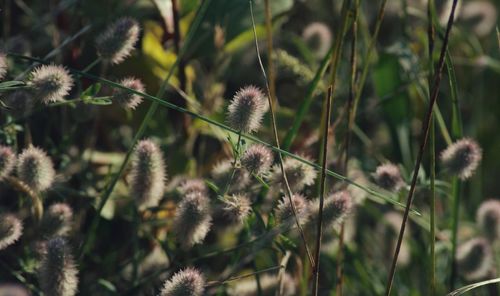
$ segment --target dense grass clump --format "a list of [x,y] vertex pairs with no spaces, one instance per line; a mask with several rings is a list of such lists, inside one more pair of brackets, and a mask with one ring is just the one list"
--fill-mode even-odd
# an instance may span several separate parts
[[0,294],[60,296],[98,295],[109,296],[341,295],[498,295],[500,264],[500,164],[498,128],[500,121],[500,34],[497,28],[500,4],[493,0],[399,1],[208,0],[136,1],[17,1],[8,1],[1,7],[0,70]]

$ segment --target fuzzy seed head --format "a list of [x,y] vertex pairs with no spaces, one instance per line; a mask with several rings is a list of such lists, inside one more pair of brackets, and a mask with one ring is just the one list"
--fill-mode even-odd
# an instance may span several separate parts
[[194,245],[202,242],[210,230],[211,224],[210,206],[208,197],[200,192],[195,192],[185,195],[179,204],[175,214],[173,225],[173,230],[178,241],[184,249],[189,249]]
[[[221,190],[225,189],[226,185],[231,179],[233,168],[233,164],[231,160],[227,159],[216,164],[212,169],[211,174],[214,182]],[[245,170],[240,168],[236,168],[235,172],[229,187],[229,193],[233,193],[244,190],[250,182],[250,177],[249,172]]]
[[321,59],[326,55],[330,47],[332,38],[332,34],[329,28],[326,24],[318,22],[313,22],[306,26],[302,34],[303,39],[310,45],[316,57]]
[[459,271],[467,280],[471,281],[483,279],[488,276],[493,266],[493,254],[489,242],[483,238],[475,238],[470,240],[469,240],[462,244],[457,249],[457,253],[456,257]]
[[251,211],[251,203],[248,197],[242,194],[234,194],[230,196],[227,196],[223,203],[224,203],[222,210],[222,214],[229,223],[233,225],[236,224],[242,224],[246,218],[247,218]]
[[26,116],[30,115],[33,109],[34,105],[34,101],[33,94],[29,91],[25,89],[18,89],[8,93],[3,100],[4,104],[9,108],[8,112],[16,117]]
[[63,236],[67,235],[71,229],[71,221],[73,217],[73,212],[71,208],[68,204],[64,203],[55,203],[49,207],[47,211],[45,212],[40,226],[42,235],[46,237]]
[[273,155],[270,149],[260,144],[254,144],[249,147],[244,153],[241,159],[241,163],[244,168],[251,173],[259,175],[265,174],[269,171],[271,166],[273,162]]
[[166,178],[164,160],[160,149],[155,143],[150,140],[142,140],[137,145],[134,152],[130,176],[130,192],[140,210],[144,209],[144,208],[157,206],[164,193],[164,185]]
[[0,284],[0,295],[3,296],[29,296],[31,295],[29,291],[24,287],[20,285],[16,284],[2,283],[4,284]]
[[124,61],[131,53],[138,39],[140,31],[140,27],[138,23],[134,18],[124,17],[119,19],[108,27],[96,40],[96,46],[98,54],[102,59],[113,64],[118,64]]
[[476,219],[479,226],[485,235],[490,241],[494,241],[500,238],[500,200],[491,199],[483,202],[480,206],[477,211]]
[[5,76],[7,73],[8,66],[7,63],[7,59],[5,54],[0,52],[0,80],[2,80]]
[[77,291],[78,279],[77,275],[78,271],[66,240],[60,237],[55,237],[47,242],[46,252],[43,257],[38,275],[41,288],[45,295],[58,296],[71,296],[75,295]]
[[[331,194],[325,198],[323,208],[323,222],[327,227],[337,225],[343,222],[344,220],[352,210],[353,206],[352,199],[348,191],[344,190]],[[310,203],[309,210],[314,221],[316,225],[319,214],[319,199],[318,199]]]
[[41,192],[46,190],[53,184],[55,176],[55,172],[52,161],[42,149],[33,146],[24,150],[18,157],[17,170],[18,177],[32,189]]
[[208,195],[208,189],[203,179],[190,179],[185,181],[179,186],[178,190],[182,195],[186,195],[190,193],[197,192],[199,192],[205,195]]
[[400,170],[398,166],[391,163],[387,163],[381,165],[377,167],[375,172],[373,175],[374,179],[378,186],[389,191],[398,192],[403,186],[404,188],[405,183],[401,175]]
[[11,173],[15,167],[16,161],[16,156],[15,154],[10,147],[0,145],[0,180],[1,180],[11,174]]
[[[119,88],[114,88],[113,93],[112,100],[118,102],[123,108],[130,109],[135,109],[142,101],[142,97],[136,94],[130,92],[126,90]],[[136,91],[140,92],[144,92],[145,90],[144,86],[140,80],[132,77],[127,77],[118,82],[125,87],[130,88]]]
[[[240,281],[229,291],[229,295],[236,296],[255,296],[259,295],[258,287],[257,282],[255,278],[248,278]],[[279,287],[280,282],[279,277],[275,274],[262,274],[259,278],[262,295],[275,295]],[[295,282],[291,275],[287,273],[285,273],[282,280],[283,286],[283,295],[288,296],[297,295],[296,287]]]
[[[302,191],[305,187],[313,184],[317,176],[317,172],[312,167],[293,158],[286,158],[283,163],[284,168],[290,187],[293,192]],[[279,165],[275,165],[272,170],[271,181],[276,184],[282,183],[284,186],[283,176]],[[302,157],[307,160],[307,157]]]
[[261,90],[254,86],[246,86],[238,91],[234,96],[228,108],[227,122],[233,129],[246,133],[250,133],[259,129],[263,116],[266,111],[266,100],[264,95]]
[[478,166],[482,158],[482,150],[475,140],[468,138],[464,138],[450,145],[441,153],[440,158],[443,165],[453,174],[457,175],[461,180],[465,180],[471,177]]
[[162,290],[160,296],[202,296],[204,292],[205,281],[204,277],[197,269],[191,268],[187,268],[180,271],[173,275],[170,279],[166,281]]
[[[384,214],[380,222],[377,226],[377,237],[381,240],[378,245],[382,246],[382,257],[389,261],[392,259],[396,245],[397,240],[403,218],[402,214],[396,211],[392,211]],[[408,239],[410,235],[410,228],[407,224],[407,230],[404,234],[397,263],[402,266],[407,266],[410,262],[411,258],[411,254],[410,245]]]
[[23,232],[23,226],[21,220],[16,217],[15,215],[11,214],[0,214],[0,251],[15,243],[21,236]]
[[63,100],[66,95],[68,95],[73,84],[73,80],[68,71],[63,66],[57,65],[43,65],[34,69],[31,73],[31,79],[29,83],[33,90],[35,97],[41,101],[42,103],[47,105],[51,103]]
[[[277,219],[282,223],[285,223],[291,221],[295,221],[292,207],[288,196],[285,196],[278,204],[276,214]],[[296,213],[302,223],[303,223],[309,214],[308,203],[303,195],[299,194],[295,194],[292,196],[292,200],[295,207]]]

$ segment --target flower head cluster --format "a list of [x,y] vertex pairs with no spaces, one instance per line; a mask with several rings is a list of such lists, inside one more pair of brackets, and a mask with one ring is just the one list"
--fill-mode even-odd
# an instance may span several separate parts
[[233,164],[231,160],[227,159],[216,164],[212,169],[211,173],[214,183],[223,191],[229,182],[229,192],[232,193],[238,192],[244,190],[250,182],[250,177],[249,172],[245,170],[240,168],[236,168],[233,176],[232,177],[233,169]]
[[73,80],[68,71],[63,66],[57,65],[43,65],[34,69],[31,74],[29,85],[33,88],[35,97],[45,104],[47,104],[63,100],[66,95],[68,95],[73,84]]
[[[382,255],[385,259],[390,260],[392,259],[396,245],[396,241],[398,236],[403,218],[402,214],[395,211],[391,211],[384,214],[377,228],[377,234],[381,241],[379,242],[382,247]],[[403,240],[401,245],[398,259],[398,263],[402,266],[406,266],[410,263],[411,255],[410,245],[408,239],[410,233],[410,229],[407,225],[407,230],[404,235]]]
[[0,180],[4,178],[9,175],[13,170],[15,168],[16,160],[16,156],[15,154],[10,147],[0,145]]
[[184,249],[189,249],[194,245],[202,242],[210,230],[212,217],[211,217],[209,200],[207,196],[200,192],[193,192],[184,196],[177,208],[174,219],[173,230],[178,241]]
[[332,34],[329,28],[326,24],[318,22],[313,22],[306,26],[302,34],[303,39],[311,46],[314,53],[317,58],[323,58],[328,51],[331,44]]
[[256,175],[261,175],[268,172],[273,162],[273,155],[270,149],[260,144],[255,144],[248,147],[241,158],[241,163],[243,167],[251,173],[258,174]]
[[7,73],[8,66],[7,63],[7,59],[5,54],[0,52],[0,80],[2,80],[5,76]]
[[0,214],[0,250],[4,249],[16,242],[21,236],[23,232],[23,226],[21,220],[16,217],[15,215],[11,214]]
[[488,276],[493,266],[493,254],[489,242],[483,238],[475,238],[465,242],[458,247],[456,257],[459,272],[469,281],[482,279]]
[[186,195],[190,193],[196,192],[200,192],[206,195],[208,195],[208,190],[207,186],[203,180],[201,179],[188,179],[181,183],[181,184],[178,189],[179,193]]
[[130,56],[131,52],[134,48],[134,46],[138,39],[140,31],[139,23],[134,18],[124,17],[119,19],[105,30],[96,40],[96,46],[99,56],[104,60],[113,64],[118,64],[124,61],[126,57]]
[[265,97],[261,90],[254,86],[246,86],[238,91],[234,96],[228,108],[227,122],[228,122],[230,126],[236,130],[246,133],[250,133],[259,129],[263,116],[266,111],[266,106],[267,106]]
[[160,294],[160,296],[202,296],[204,292],[205,288],[205,280],[203,276],[197,269],[191,268],[187,268],[174,274],[170,279],[166,281]]
[[19,284],[6,283],[2,283],[1,285],[0,283],[0,295],[9,296],[30,296],[31,294],[26,288]]
[[[283,165],[291,190],[294,192],[301,191],[307,186],[313,185],[317,175],[317,173],[314,168],[296,159],[292,158],[287,158],[283,161]],[[272,183],[278,184],[283,182],[283,176],[279,165],[273,166],[271,178]]]
[[31,146],[23,151],[18,157],[17,170],[18,177],[32,189],[38,191],[45,191],[51,186],[55,178],[55,172],[52,161],[46,154],[44,151],[38,148]]
[[[325,198],[323,208],[323,222],[326,227],[333,226],[343,222],[346,217],[352,210],[353,206],[352,199],[348,191],[344,190],[331,194]],[[311,213],[312,222],[316,225],[319,214],[319,201],[318,199],[310,203],[309,210]]]
[[41,228],[42,235],[46,237],[63,236],[67,235],[71,228],[71,221],[73,217],[73,212],[71,208],[68,204],[64,203],[55,203],[49,207],[47,211],[45,212],[40,226]]
[[41,288],[45,295],[62,296],[71,296],[76,295],[78,283],[78,271],[66,240],[60,237],[56,237],[48,241],[46,249],[46,253],[43,257],[38,275]]
[[137,145],[134,152],[130,176],[130,189],[132,197],[134,198],[139,209],[157,206],[164,192],[164,184],[166,177],[164,160],[160,149],[155,143],[150,140],[142,140]]
[[[282,223],[295,221],[294,218],[293,209],[291,205],[290,200],[286,195],[278,204],[276,214],[277,219]],[[309,213],[308,203],[304,197],[300,194],[294,194],[292,197],[293,204],[295,208],[295,211],[301,223],[305,222],[305,218],[306,219]]]
[[399,191],[405,184],[400,172],[399,167],[391,163],[387,163],[381,165],[377,167],[375,172],[373,175],[374,179],[378,186],[384,189],[395,192]]
[[3,101],[8,108],[10,113],[14,116],[18,117],[21,116],[26,116],[30,115],[33,109],[34,105],[34,99],[33,94],[29,91],[25,89],[17,89],[8,93]]
[[500,239],[500,201],[495,199],[491,199],[483,202],[480,206],[477,211],[476,219],[479,226],[487,238],[492,241]]
[[482,150],[475,140],[464,138],[450,145],[441,153],[440,158],[445,168],[446,168],[453,174],[457,175],[461,180],[465,180],[471,177],[481,161],[482,155]]
[[223,205],[221,210],[225,220],[229,222],[229,224],[233,225],[238,224],[236,225],[242,224],[245,219],[247,218],[251,211],[251,203],[247,196],[240,194],[234,194],[230,196],[227,196],[223,202]]
[[[124,89],[118,88],[114,88],[113,93],[112,99],[117,102],[123,107],[129,109],[135,109],[142,101],[142,97],[136,94],[130,92]],[[144,92],[145,89],[144,86],[140,80],[132,77],[127,77],[118,82],[123,86],[132,89],[139,92]]]
[[[237,285],[229,291],[229,294],[233,296],[249,296],[258,295],[259,289],[256,279],[250,278],[239,281]],[[262,295],[275,295],[275,294],[279,288],[280,282],[279,278],[276,274],[272,274],[266,273],[259,277],[260,288],[262,292]],[[282,295],[288,296],[297,295],[296,287],[295,282],[291,275],[287,273],[285,273],[281,282],[283,284]]]

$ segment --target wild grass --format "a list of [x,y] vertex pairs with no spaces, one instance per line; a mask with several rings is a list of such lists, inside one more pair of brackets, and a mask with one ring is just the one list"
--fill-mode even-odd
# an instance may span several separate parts
[[[500,43],[496,21],[499,4],[492,1],[347,1],[335,2],[279,0],[92,1],[53,0],[48,4],[4,1],[0,61],[0,295],[9,289],[20,295],[460,295],[473,291],[474,295],[498,295],[500,212],[498,201],[497,107]],[[127,105],[116,100],[116,93],[137,100]],[[122,84],[125,79],[135,79],[134,88]],[[305,30],[317,30],[312,40]]]

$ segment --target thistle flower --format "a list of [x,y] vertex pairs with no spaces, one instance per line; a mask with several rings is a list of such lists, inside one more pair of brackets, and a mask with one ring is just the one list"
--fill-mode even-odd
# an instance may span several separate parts
[[[291,206],[290,199],[286,195],[278,204],[276,212],[276,216],[279,222],[284,223],[294,221],[294,217],[293,210]],[[292,196],[292,200],[295,207],[296,213],[301,223],[304,223],[309,213],[308,204],[304,196],[300,194],[295,194]]]
[[[327,227],[342,223],[347,216],[351,211],[353,207],[352,199],[348,191],[344,190],[331,194],[325,198],[323,208],[323,224]],[[319,214],[319,198],[309,204],[309,210],[311,213],[311,218],[310,222],[314,223],[316,225]]]
[[477,211],[476,219],[477,223],[484,233],[488,239],[492,241],[496,240],[500,238],[500,200],[491,199],[483,202],[480,206]]
[[223,201],[222,214],[227,222],[232,225],[238,224],[242,224],[245,219],[247,218],[251,211],[251,203],[247,196],[240,194],[234,194],[228,197]]
[[57,65],[43,65],[34,69],[31,73],[31,78],[28,84],[34,91],[35,96],[43,103],[47,105],[50,103],[63,100],[66,95],[68,95],[73,84],[73,80],[68,71],[63,66]]
[[229,193],[232,193],[244,190],[250,182],[250,177],[249,172],[240,168],[236,168],[233,178],[231,180],[231,176],[233,171],[233,164],[231,160],[227,159],[218,163],[212,168],[211,175],[214,182],[219,188],[219,189],[224,190],[228,183],[230,182],[229,187]]
[[10,147],[0,145],[0,180],[1,180],[10,174],[13,170],[15,166],[16,162],[16,156]]
[[173,230],[178,241],[184,249],[189,249],[195,244],[201,243],[206,236],[211,226],[210,206],[207,196],[200,192],[195,192],[185,195],[179,204],[176,211],[173,224]]
[[139,24],[134,18],[124,17],[118,20],[107,28],[96,40],[96,46],[98,54],[103,60],[111,63],[112,64],[118,64],[125,60],[126,57],[130,56],[131,52],[134,48],[134,46],[138,39],[140,30]]
[[[286,158],[283,162],[285,173],[291,189],[294,192],[303,190],[307,186],[313,185],[318,173],[314,169],[314,168],[293,158]],[[272,170],[271,181],[273,183],[278,184],[283,182],[283,176],[279,165],[275,165]],[[302,157],[307,160],[307,157]]]
[[482,238],[474,238],[458,246],[456,257],[459,272],[469,281],[480,280],[488,276],[493,267],[494,257],[490,245],[486,239]]
[[190,179],[185,181],[179,186],[178,190],[182,195],[186,195],[190,193],[197,192],[199,192],[203,194],[208,195],[208,189],[205,183],[202,179]]
[[[259,295],[259,292],[257,282],[255,278],[250,278],[239,281],[231,290],[230,288],[229,294],[235,296],[255,296]],[[276,274],[262,274],[259,278],[262,295],[275,295],[280,283],[279,278]],[[285,273],[282,280],[283,286],[283,294],[279,295],[291,296],[297,294],[295,282],[290,274]]]
[[73,217],[73,212],[71,208],[68,204],[64,203],[55,203],[49,207],[47,211],[45,212],[40,225],[42,235],[48,237],[59,236],[63,236],[67,235],[71,228],[70,224]]
[[256,175],[261,175],[268,172],[273,162],[273,155],[270,149],[260,144],[255,144],[248,147],[241,158],[241,163],[243,167],[251,173],[258,174]]
[[137,145],[134,152],[130,176],[130,191],[132,196],[135,200],[137,205],[141,210],[145,208],[157,206],[164,192],[164,183],[166,178],[165,171],[165,166],[162,154],[160,148],[150,140],[142,140]]
[[40,286],[45,295],[58,296],[71,296],[75,295],[77,291],[78,279],[77,275],[78,273],[73,257],[67,244],[66,240],[60,237],[56,237],[48,241],[46,252],[43,257],[38,275]]
[[55,175],[55,171],[51,160],[42,149],[31,146],[23,151],[18,157],[17,172],[18,177],[32,189],[38,191],[45,191],[51,186],[54,181]]
[[[142,97],[136,94],[130,92],[124,89],[118,88],[114,88],[113,93],[112,100],[117,102],[123,107],[127,109],[135,109],[142,101]],[[132,89],[139,92],[144,92],[144,87],[141,81],[132,77],[127,77],[118,82],[123,86]]]
[[323,58],[327,53],[330,47],[332,38],[332,34],[329,28],[326,24],[318,22],[313,22],[306,26],[302,34],[302,38],[304,39],[306,43],[310,44],[314,53],[317,58]]
[[197,269],[191,268],[187,268],[180,271],[173,275],[170,279],[166,281],[162,290],[159,296],[202,296],[204,292],[205,288],[205,280],[203,276]]
[[264,95],[261,90],[254,86],[246,86],[238,91],[234,96],[228,108],[227,122],[233,129],[246,133],[250,133],[259,129],[263,116],[266,111],[266,100]]
[[481,161],[482,155],[482,151],[478,144],[472,139],[468,138],[464,138],[448,146],[440,155],[441,161],[446,168],[453,174],[457,175],[461,180],[465,180],[471,177]]
[[0,250],[4,249],[16,242],[21,236],[23,231],[23,226],[21,220],[16,217],[15,215],[11,214],[0,214]]
[[7,65],[7,59],[5,54],[0,52],[0,80],[2,80],[5,76],[7,73],[8,66]]
[[375,172],[373,175],[374,179],[378,186],[389,191],[398,192],[405,184],[400,172],[399,167],[391,163],[387,163],[381,165],[377,167]]

